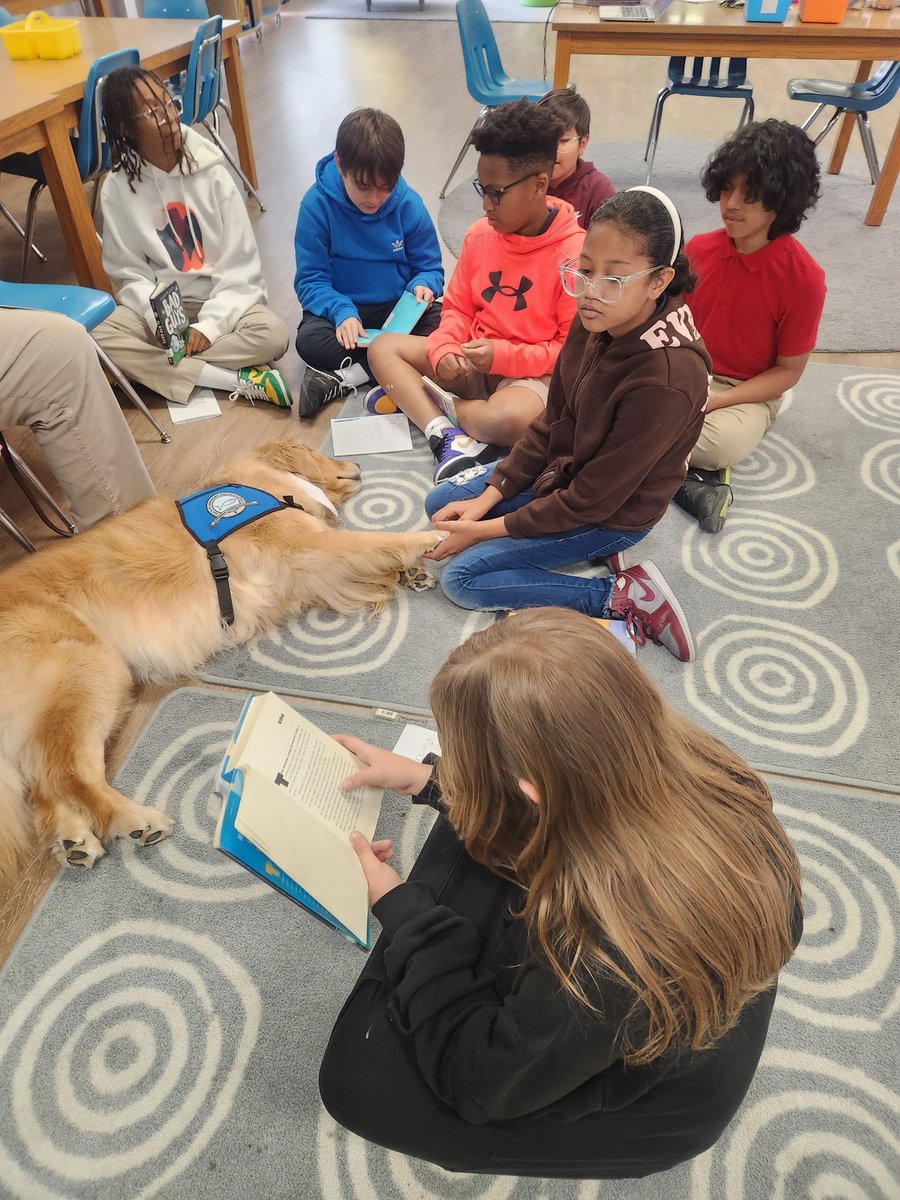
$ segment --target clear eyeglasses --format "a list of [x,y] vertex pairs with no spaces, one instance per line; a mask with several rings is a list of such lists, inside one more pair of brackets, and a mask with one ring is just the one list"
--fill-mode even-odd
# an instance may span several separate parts
[[558,267],[563,290],[570,296],[576,299],[581,299],[590,291],[596,299],[605,304],[615,304],[621,300],[625,285],[634,280],[651,274],[664,268],[655,267],[626,276],[599,276],[590,278],[575,267],[579,259],[573,259]]
[[161,127],[171,124],[173,119],[180,119],[181,111],[175,99],[168,98],[161,107],[149,107],[136,115],[141,119],[152,121]]

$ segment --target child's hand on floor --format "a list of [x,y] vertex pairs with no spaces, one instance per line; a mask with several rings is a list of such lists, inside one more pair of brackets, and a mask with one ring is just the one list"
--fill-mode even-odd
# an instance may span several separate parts
[[468,370],[468,363],[465,357],[451,353],[447,353],[438,360],[435,370],[438,377],[446,381],[453,381],[465,375]]
[[349,317],[336,327],[335,334],[338,341],[343,348],[350,350],[357,348],[359,338],[364,335],[364,327],[357,317]]
[[192,326],[189,331],[185,352],[188,357],[204,351],[209,348],[211,344],[208,338],[198,329]]

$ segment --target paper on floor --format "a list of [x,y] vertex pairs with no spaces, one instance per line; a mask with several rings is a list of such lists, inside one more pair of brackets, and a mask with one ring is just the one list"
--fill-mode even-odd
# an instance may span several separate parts
[[188,402],[184,405],[167,401],[167,406],[171,421],[175,424],[221,416],[221,408],[213,390],[208,388],[198,388],[194,392]]
[[367,415],[358,417],[331,419],[333,453],[338,458],[370,453],[383,453],[413,449],[408,419],[401,413],[386,415]]

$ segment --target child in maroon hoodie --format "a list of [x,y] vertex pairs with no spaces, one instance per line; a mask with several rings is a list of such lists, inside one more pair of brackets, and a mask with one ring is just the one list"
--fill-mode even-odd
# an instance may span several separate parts
[[593,163],[581,157],[589,142],[591,113],[586,101],[571,87],[553,89],[538,101],[538,106],[551,112],[565,124],[559,139],[557,157],[547,194],[572,204],[581,227],[586,230],[596,209],[617,190],[607,176],[596,169]]

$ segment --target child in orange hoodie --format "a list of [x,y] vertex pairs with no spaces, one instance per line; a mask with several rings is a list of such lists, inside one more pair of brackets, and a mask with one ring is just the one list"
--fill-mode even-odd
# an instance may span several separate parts
[[[493,108],[473,137],[480,156],[474,186],[482,199],[485,215],[468,230],[456,269],[445,293],[439,328],[427,337],[385,334],[373,341],[367,357],[379,385],[365,397],[369,413],[402,411],[425,433],[437,463],[436,483],[476,463],[500,456],[494,446],[510,447],[546,405],[549,380],[575,313],[575,303],[562,289],[558,266],[579,254],[584,237],[571,204],[546,196],[563,122],[552,113],[523,99]],[[452,396],[427,387],[423,375],[446,386]]]

